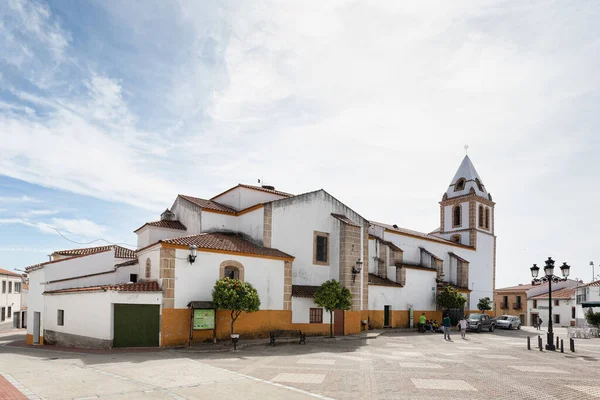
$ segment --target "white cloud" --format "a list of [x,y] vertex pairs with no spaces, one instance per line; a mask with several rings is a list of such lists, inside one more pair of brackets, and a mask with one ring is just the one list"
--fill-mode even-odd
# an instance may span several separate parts
[[58,210],[42,209],[34,209],[26,211],[22,212],[19,212],[18,215],[22,217],[36,217],[52,215],[58,214],[59,212]]
[[[499,286],[518,278],[512,257],[537,260],[547,246],[565,254],[593,254],[592,234],[581,234],[580,227],[595,224],[593,201],[600,189],[591,183],[598,178],[598,121],[593,110],[598,90],[598,9],[592,4],[577,9],[548,2],[509,3],[468,1],[411,3],[401,2],[360,3],[344,1],[313,3],[255,2],[233,7],[186,1],[174,7],[150,3],[142,9],[121,3],[102,2],[116,22],[123,22],[122,40],[140,53],[111,53],[110,61],[127,57],[122,65],[82,62],[65,25],[42,3],[22,1],[0,12],[0,47],[7,49],[8,64],[30,67],[24,77],[49,90],[40,92],[11,86],[17,104],[0,102],[0,174],[73,192],[159,210],[179,191],[206,196],[239,182],[255,182],[259,177],[283,190],[299,193],[323,187],[366,217],[425,231],[435,228],[439,220],[437,204],[459,164],[464,143],[471,144],[470,155],[497,204]],[[541,234],[548,237],[525,256],[518,250],[523,243],[537,243]],[[98,234],[102,227],[75,223],[69,227]],[[43,80],[46,63],[62,79]],[[9,11],[22,26],[5,23]],[[79,65],[77,72],[66,84],[63,76]],[[555,227],[560,226],[568,240],[560,240]],[[37,53],[44,45],[56,50]]]
[[42,201],[40,200],[29,196],[23,195],[21,196],[0,196],[0,203],[38,203]]

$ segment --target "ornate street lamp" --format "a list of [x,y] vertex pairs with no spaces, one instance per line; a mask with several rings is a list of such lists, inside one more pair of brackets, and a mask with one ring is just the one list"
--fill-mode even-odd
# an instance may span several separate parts
[[360,274],[361,270],[362,272],[362,268],[363,262],[359,259],[358,258],[354,266],[352,267],[353,281],[354,283],[356,275]]
[[540,268],[535,264],[530,269],[533,278],[532,285],[539,285],[548,282],[549,304],[549,309],[548,328],[546,350],[556,350],[556,347],[554,343],[553,329],[552,314],[552,282],[556,283],[567,280],[570,272],[570,266],[565,263],[560,267],[563,277],[561,277],[554,275],[554,261],[550,257],[545,261],[544,276],[538,278]]

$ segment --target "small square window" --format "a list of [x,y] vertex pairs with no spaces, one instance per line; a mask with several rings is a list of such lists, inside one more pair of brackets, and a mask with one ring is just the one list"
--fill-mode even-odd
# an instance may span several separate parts
[[559,300],[554,300],[554,306],[559,306]]
[[21,291],[21,283],[19,282],[15,282],[14,287],[14,293],[20,293]]
[[553,317],[554,321],[553,322],[557,324],[561,323],[560,322],[560,316],[559,314],[555,314]]
[[309,322],[312,323],[322,323],[323,321],[323,309],[321,308],[310,308],[309,314],[310,318]]
[[132,283],[136,283],[138,278],[138,275],[136,274],[130,274],[130,280],[128,280]]
[[64,310],[60,310],[59,308],[57,315],[57,325],[60,326],[64,326]]

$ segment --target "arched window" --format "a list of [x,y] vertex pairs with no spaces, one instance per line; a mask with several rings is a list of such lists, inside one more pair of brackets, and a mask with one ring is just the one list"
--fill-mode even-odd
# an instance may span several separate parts
[[484,209],[482,205],[480,205],[479,208],[478,222],[478,226],[482,228],[484,227]]
[[244,266],[237,261],[232,260],[228,260],[220,263],[220,271],[219,278],[223,278],[228,277],[232,279],[236,279],[244,282]]
[[224,272],[224,277],[227,277],[231,279],[239,279],[239,270],[237,267],[233,267],[229,266],[230,267],[225,267]]
[[145,277],[146,279],[150,279],[151,277],[151,260],[148,258],[147,258],[145,266]]
[[461,242],[461,236],[459,235],[455,235],[451,236],[450,240],[454,242],[459,243]]
[[479,190],[479,191],[483,192],[483,186],[478,178],[476,178],[475,181]]
[[460,205],[456,205],[453,209],[453,227],[457,227],[462,225],[462,218],[461,207]]
[[485,211],[485,228],[488,229],[489,229],[490,221],[490,212],[489,208],[486,208]]
[[464,189],[465,187],[466,182],[464,178],[460,178],[456,183],[454,189],[454,191],[460,191]]

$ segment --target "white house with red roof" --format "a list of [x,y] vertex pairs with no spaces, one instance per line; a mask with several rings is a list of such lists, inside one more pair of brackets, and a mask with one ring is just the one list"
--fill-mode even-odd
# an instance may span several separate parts
[[4,331],[23,327],[23,314],[21,311],[21,299],[22,279],[21,275],[11,271],[0,269],[0,283],[1,287],[0,298],[0,331]]
[[600,279],[578,287],[576,290],[577,314],[577,326],[587,326],[587,321],[585,318],[585,313],[590,311],[595,312],[600,312]]

